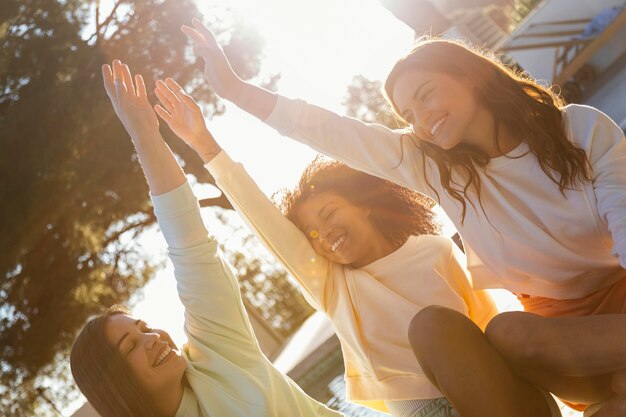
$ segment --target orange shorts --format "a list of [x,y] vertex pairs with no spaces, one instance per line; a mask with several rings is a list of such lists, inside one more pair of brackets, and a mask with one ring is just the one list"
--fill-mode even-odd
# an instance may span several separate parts
[[[525,311],[540,315],[546,317],[575,317],[591,315],[626,313],[626,277],[611,286],[581,298],[561,300],[537,296],[531,296],[523,294],[518,294],[517,297],[523,306]],[[583,411],[589,406],[586,404],[578,404],[562,401],[571,408],[578,411]]]
[[525,311],[540,315],[546,317],[577,317],[590,315],[626,313],[626,271],[624,271],[625,277],[608,287],[581,298],[560,300],[537,296],[531,296],[523,294],[518,294],[517,297],[523,306]]

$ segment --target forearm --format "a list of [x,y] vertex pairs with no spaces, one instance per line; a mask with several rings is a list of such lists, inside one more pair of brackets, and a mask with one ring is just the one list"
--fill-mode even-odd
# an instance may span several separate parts
[[133,142],[152,195],[158,195],[166,193],[176,188],[185,182],[185,175],[169,147],[165,142],[159,132],[145,133],[133,138]]
[[233,93],[224,98],[232,102],[240,108],[250,114],[255,116],[261,120],[265,120],[272,112],[277,102],[277,94],[263,88],[244,81],[241,81]]
[[241,164],[233,162],[226,153],[222,153],[209,164],[205,165],[215,179],[217,184],[224,193],[238,213],[264,245],[300,284],[303,288],[308,301],[318,310],[323,310],[323,297],[325,282],[330,270],[329,262],[324,258],[318,255],[302,232],[282,214],[262,192],[247,173]]
[[187,182],[169,192],[159,195],[151,195],[159,226],[168,246],[168,253],[174,267],[178,293],[186,311],[187,331],[194,333],[210,333],[209,337],[203,336],[212,349],[236,362],[243,360],[241,349],[258,355],[258,349],[244,311],[237,281],[229,268],[220,258],[217,251],[218,243],[214,238],[210,237],[202,219],[198,202]]

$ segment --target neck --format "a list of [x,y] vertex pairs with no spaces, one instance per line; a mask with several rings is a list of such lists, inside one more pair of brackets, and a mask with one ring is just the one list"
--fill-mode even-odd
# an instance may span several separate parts
[[496,126],[495,117],[487,109],[481,108],[478,112],[471,127],[468,131],[468,136],[467,143],[475,146],[487,154],[491,159],[508,153],[517,147],[521,143],[503,123],[499,123],[497,134],[496,133]]
[[158,415],[165,417],[171,417],[175,416],[183,397],[184,389],[184,382],[182,382],[174,389],[169,388],[161,392],[153,399]]
[[366,256],[350,265],[354,268],[361,268],[390,254],[397,250],[398,248],[381,235],[379,238],[372,240],[372,247],[367,252]]

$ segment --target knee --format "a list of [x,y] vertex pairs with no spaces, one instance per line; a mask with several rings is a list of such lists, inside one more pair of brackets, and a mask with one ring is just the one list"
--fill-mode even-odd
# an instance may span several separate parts
[[618,371],[614,373],[611,379],[611,385],[612,391],[622,397],[626,400],[626,368]]
[[455,328],[457,328],[460,322],[467,321],[472,325],[474,324],[463,315],[455,310],[436,305],[431,305],[421,310],[414,316],[409,325],[408,334],[410,343],[413,349],[416,354],[425,352],[438,351],[447,345],[455,335]]
[[538,354],[541,350],[542,342],[541,337],[541,332],[536,323],[537,316],[528,313],[520,312],[506,312],[498,315],[490,321],[485,331],[486,336],[491,345],[504,357],[511,360],[518,360],[523,361],[535,359]]

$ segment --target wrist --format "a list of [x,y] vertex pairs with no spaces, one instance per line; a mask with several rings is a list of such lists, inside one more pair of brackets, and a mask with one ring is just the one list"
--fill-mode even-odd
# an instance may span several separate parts
[[247,91],[247,87],[246,89],[247,83],[238,77],[237,76],[236,80],[228,91],[228,92],[223,98],[229,101],[238,106],[239,106],[246,101]]
[[194,149],[201,158],[205,164],[209,162],[216,156],[220,153],[222,149],[215,141],[211,134],[207,131],[196,136],[193,141],[194,145]]
[[159,129],[137,129],[132,131],[129,130],[128,132],[135,147],[144,147],[149,144],[154,144],[158,138],[162,140]]

